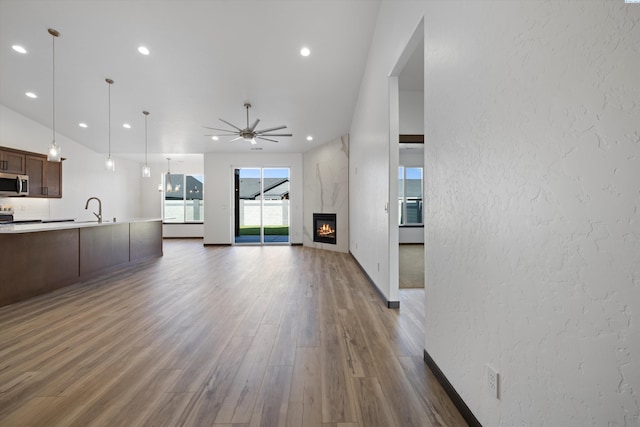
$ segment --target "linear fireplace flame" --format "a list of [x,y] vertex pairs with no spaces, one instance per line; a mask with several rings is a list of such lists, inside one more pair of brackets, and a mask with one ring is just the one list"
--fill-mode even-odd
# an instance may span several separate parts
[[335,229],[332,228],[331,224],[325,224],[327,223],[323,224],[318,228],[317,233],[319,236],[326,237],[335,237]]
[[336,244],[336,214],[315,213],[313,214],[314,234],[313,242],[319,242],[323,243]]

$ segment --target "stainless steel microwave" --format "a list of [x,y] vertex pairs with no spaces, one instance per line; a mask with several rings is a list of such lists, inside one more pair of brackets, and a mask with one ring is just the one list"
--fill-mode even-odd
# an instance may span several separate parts
[[13,174],[5,173],[0,173],[0,196],[24,196],[28,195],[29,191],[29,180],[28,176],[24,175]]

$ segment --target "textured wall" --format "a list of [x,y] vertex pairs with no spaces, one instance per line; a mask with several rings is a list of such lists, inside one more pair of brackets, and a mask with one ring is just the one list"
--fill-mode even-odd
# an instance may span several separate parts
[[[352,216],[351,241],[360,242],[357,258],[375,280],[384,283],[384,277],[378,277],[375,264],[388,242],[380,229],[384,221],[380,197],[371,192],[386,175],[383,140],[388,142],[387,77],[420,19],[424,15],[425,40],[426,218],[426,348],[481,422],[485,426],[636,426],[640,424],[640,25],[640,6],[619,1],[383,1],[352,125],[350,171]],[[486,364],[491,365],[501,373],[501,400],[492,399],[486,385]]]
[[[342,252],[349,252],[349,208],[348,203],[349,187],[348,176],[349,154],[349,136],[344,136],[339,139],[327,143],[303,154],[304,172],[304,236],[303,245]],[[337,241],[335,245],[313,242],[313,212],[318,213],[336,213],[337,228],[336,233]]]
[[[640,426],[640,5],[626,5],[621,1],[549,2],[469,2],[464,5],[430,5],[425,9],[426,49],[426,127],[430,132],[426,155],[428,228],[426,347],[485,425]],[[501,402],[490,397],[485,386],[484,365],[488,362],[502,374]]]

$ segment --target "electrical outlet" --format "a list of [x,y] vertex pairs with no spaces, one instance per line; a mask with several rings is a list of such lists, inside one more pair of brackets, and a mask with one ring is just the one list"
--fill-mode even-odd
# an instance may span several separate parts
[[492,396],[499,400],[499,373],[489,365],[486,365],[487,369],[487,386]]

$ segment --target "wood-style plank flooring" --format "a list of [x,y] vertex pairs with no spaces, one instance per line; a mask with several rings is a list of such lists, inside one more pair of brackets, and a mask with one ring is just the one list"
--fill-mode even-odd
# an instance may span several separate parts
[[402,290],[400,310],[387,310],[349,254],[287,246],[257,247],[204,247],[200,240],[165,240],[164,257],[143,262],[132,269],[124,270],[0,309],[0,426],[337,426],[466,426],[464,421],[423,362],[423,289]]

